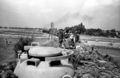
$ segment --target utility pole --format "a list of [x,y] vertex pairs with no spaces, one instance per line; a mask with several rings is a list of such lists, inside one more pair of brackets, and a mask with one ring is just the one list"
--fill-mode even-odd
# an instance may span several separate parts
[[52,21],[50,25],[51,26],[50,31],[50,39],[52,40],[53,39],[54,29],[54,23]]

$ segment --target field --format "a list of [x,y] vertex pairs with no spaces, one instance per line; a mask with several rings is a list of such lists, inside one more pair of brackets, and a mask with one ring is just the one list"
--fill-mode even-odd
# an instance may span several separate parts
[[[18,35],[4,34],[0,34],[0,64],[8,62],[13,60],[17,60],[15,58],[14,46],[16,42],[17,43],[20,37],[26,37],[25,33],[24,35],[20,35],[16,34]],[[33,40],[36,41],[42,44],[43,43],[49,39],[46,37],[50,36],[46,34],[37,34],[38,35],[40,36],[38,36]],[[34,34],[35,37],[36,35],[36,34]],[[29,37],[28,34],[27,36]],[[46,38],[43,38],[44,37]]]
[[[13,60],[15,60],[14,50],[13,47],[14,49],[14,44],[18,41],[21,36],[23,36],[24,38],[25,34],[24,35],[19,33],[16,34],[12,35],[14,34],[7,35],[9,34],[1,34],[0,37],[0,64]],[[100,42],[109,42],[120,43],[120,39],[112,38],[98,37],[90,36],[86,36],[82,35],[81,37],[80,35],[81,40],[93,41],[95,42],[94,45],[96,45],[96,43]],[[120,62],[120,49],[108,48],[106,48],[103,46],[100,47],[96,46],[97,50],[102,53],[104,54],[108,54],[115,58],[116,60]],[[37,34],[39,33],[33,35],[36,37],[35,40],[35,41],[39,41],[42,45],[42,43],[50,44],[47,46],[49,46],[53,45],[58,46],[58,44],[54,43],[55,42],[49,43],[49,41],[47,41],[49,36],[48,34]],[[6,39],[8,42],[8,44],[6,44]],[[46,38],[43,38],[44,37]],[[97,39],[97,42],[96,41]]]
[[1,37],[0,38],[0,64],[10,61],[16,59],[14,58],[15,54],[14,56],[14,49],[13,51],[14,45],[15,42],[16,44],[17,40],[18,39],[11,39],[10,37],[9,41],[11,41],[11,43],[7,45],[6,46],[5,38]]

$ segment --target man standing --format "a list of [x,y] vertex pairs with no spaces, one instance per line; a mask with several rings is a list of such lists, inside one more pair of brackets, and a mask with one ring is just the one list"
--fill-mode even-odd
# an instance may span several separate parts
[[58,34],[59,40],[59,47],[63,47],[62,46],[64,35],[64,33],[62,29],[61,28]]

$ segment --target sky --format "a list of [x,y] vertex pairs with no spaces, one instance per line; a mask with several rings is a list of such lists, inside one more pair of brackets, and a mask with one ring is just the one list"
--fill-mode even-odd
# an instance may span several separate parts
[[54,26],[57,28],[63,28],[67,26],[72,26],[80,24],[82,22],[85,26],[87,28],[92,28],[111,29],[115,29],[120,30],[120,0],[0,0],[0,26],[15,27],[29,27],[46,28],[50,27],[50,23],[53,22],[54,22]]

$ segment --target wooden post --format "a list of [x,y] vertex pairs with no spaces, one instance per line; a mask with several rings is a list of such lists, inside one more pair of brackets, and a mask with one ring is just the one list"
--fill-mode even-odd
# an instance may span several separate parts
[[8,41],[7,38],[4,38],[5,46],[6,49],[8,45]]

